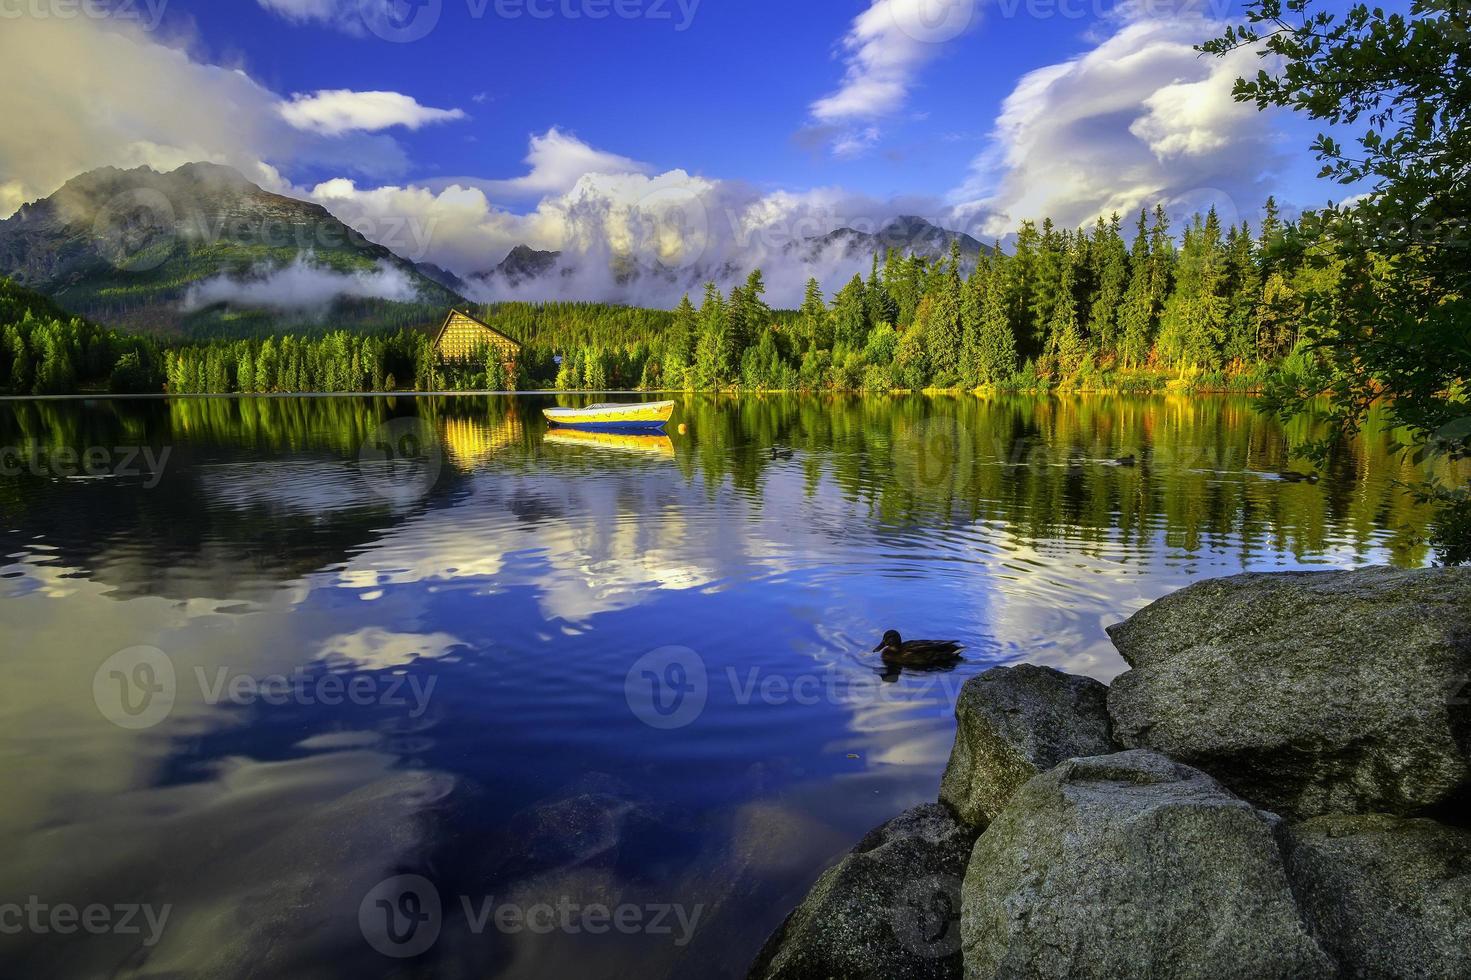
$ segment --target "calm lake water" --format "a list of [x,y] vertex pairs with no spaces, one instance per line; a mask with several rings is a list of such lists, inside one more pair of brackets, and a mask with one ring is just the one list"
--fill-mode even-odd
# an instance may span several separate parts
[[[1411,475],[1379,432],[1347,445],[1320,483],[1286,481],[1288,434],[1240,398],[681,397],[668,438],[580,439],[548,433],[539,409],[596,398],[514,397],[0,401],[0,627],[6,683],[0,689],[0,901],[31,907],[0,913],[0,974],[7,976],[161,976],[736,977],[821,870],[876,824],[935,794],[953,733],[952,703],[962,681],[992,665],[1031,661],[1108,679],[1123,669],[1103,627],[1192,580],[1245,570],[1426,562],[1423,513],[1394,483]],[[882,677],[871,649],[884,629],[967,642],[967,660],[953,671]]]

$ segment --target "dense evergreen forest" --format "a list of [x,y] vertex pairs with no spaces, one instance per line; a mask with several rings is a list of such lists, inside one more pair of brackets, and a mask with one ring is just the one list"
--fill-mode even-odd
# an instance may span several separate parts
[[426,331],[408,329],[366,334],[343,331],[176,345],[130,337],[69,317],[45,301],[7,283],[0,297],[0,383],[12,393],[52,393],[91,389],[188,393],[540,388],[583,389],[847,389],[999,388],[1152,389],[1170,382],[1185,388],[1240,389],[1258,387],[1268,370],[1297,352],[1301,295],[1331,289],[1336,272],[1293,256],[1275,202],[1268,200],[1261,228],[1222,225],[1215,212],[1194,216],[1178,242],[1163,208],[1140,212],[1128,239],[1117,215],[1080,232],[1024,221],[1009,255],[996,251],[968,269],[957,252],[938,260],[888,253],[828,298],[812,280],[800,310],[771,310],[760,269],[726,295],[710,283],[697,306],[686,296],[672,312],[589,303],[495,304],[475,312],[526,346],[512,378],[492,356],[452,365],[436,364]]

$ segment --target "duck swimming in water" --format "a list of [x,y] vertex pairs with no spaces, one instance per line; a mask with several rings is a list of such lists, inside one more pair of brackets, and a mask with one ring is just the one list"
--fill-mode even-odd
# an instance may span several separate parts
[[942,666],[949,665],[960,659],[959,652],[964,647],[956,641],[920,640],[904,641],[897,630],[887,630],[879,645],[874,648],[874,652],[880,652],[883,661],[887,664],[905,666]]

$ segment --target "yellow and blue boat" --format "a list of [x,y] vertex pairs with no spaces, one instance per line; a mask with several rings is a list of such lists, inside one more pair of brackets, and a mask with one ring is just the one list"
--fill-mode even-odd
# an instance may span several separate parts
[[675,406],[675,401],[636,403],[605,403],[579,408],[549,408],[542,411],[551,425],[616,432],[662,430],[671,417]]

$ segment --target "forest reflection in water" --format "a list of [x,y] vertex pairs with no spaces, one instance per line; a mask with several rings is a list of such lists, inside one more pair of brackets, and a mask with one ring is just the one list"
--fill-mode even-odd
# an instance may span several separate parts
[[[548,431],[539,409],[609,396],[0,401],[0,619],[8,681],[0,690],[0,755],[8,790],[0,811],[0,895],[44,895],[52,902],[148,902],[173,908],[158,944],[126,936],[0,935],[0,959],[19,975],[155,972],[448,975],[739,976],[764,937],[822,868],[873,825],[934,794],[953,731],[953,698],[963,680],[993,664],[1031,660],[1108,679],[1123,668],[1102,628],[1195,578],[1256,569],[1427,562],[1425,511],[1398,486],[1415,475],[1379,429],[1343,444],[1319,480],[1295,479],[1286,447],[1311,429],[1285,430],[1239,397],[682,396],[667,437],[606,438]],[[460,913],[459,897],[675,905],[701,914],[687,945],[657,935],[478,934]],[[379,883],[410,872],[434,882],[446,909],[438,944],[415,959],[388,961],[364,939],[358,908]],[[95,682],[113,656],[140,646],[161,652],[178,682],[170,712],[147,729],[120,728],[101,712]],[[694,652],[707,683],[699,714],[674,731],[645,723],[627,692],[641,659],[669,646]],[[363,704],[220,699],[220,681],[344,676],[402,696]],[[966,641],[966,660],[952,672],[881,679],[869,649],[888,628]],[[383,464],[407,432],[416,440],[408,468]]]

